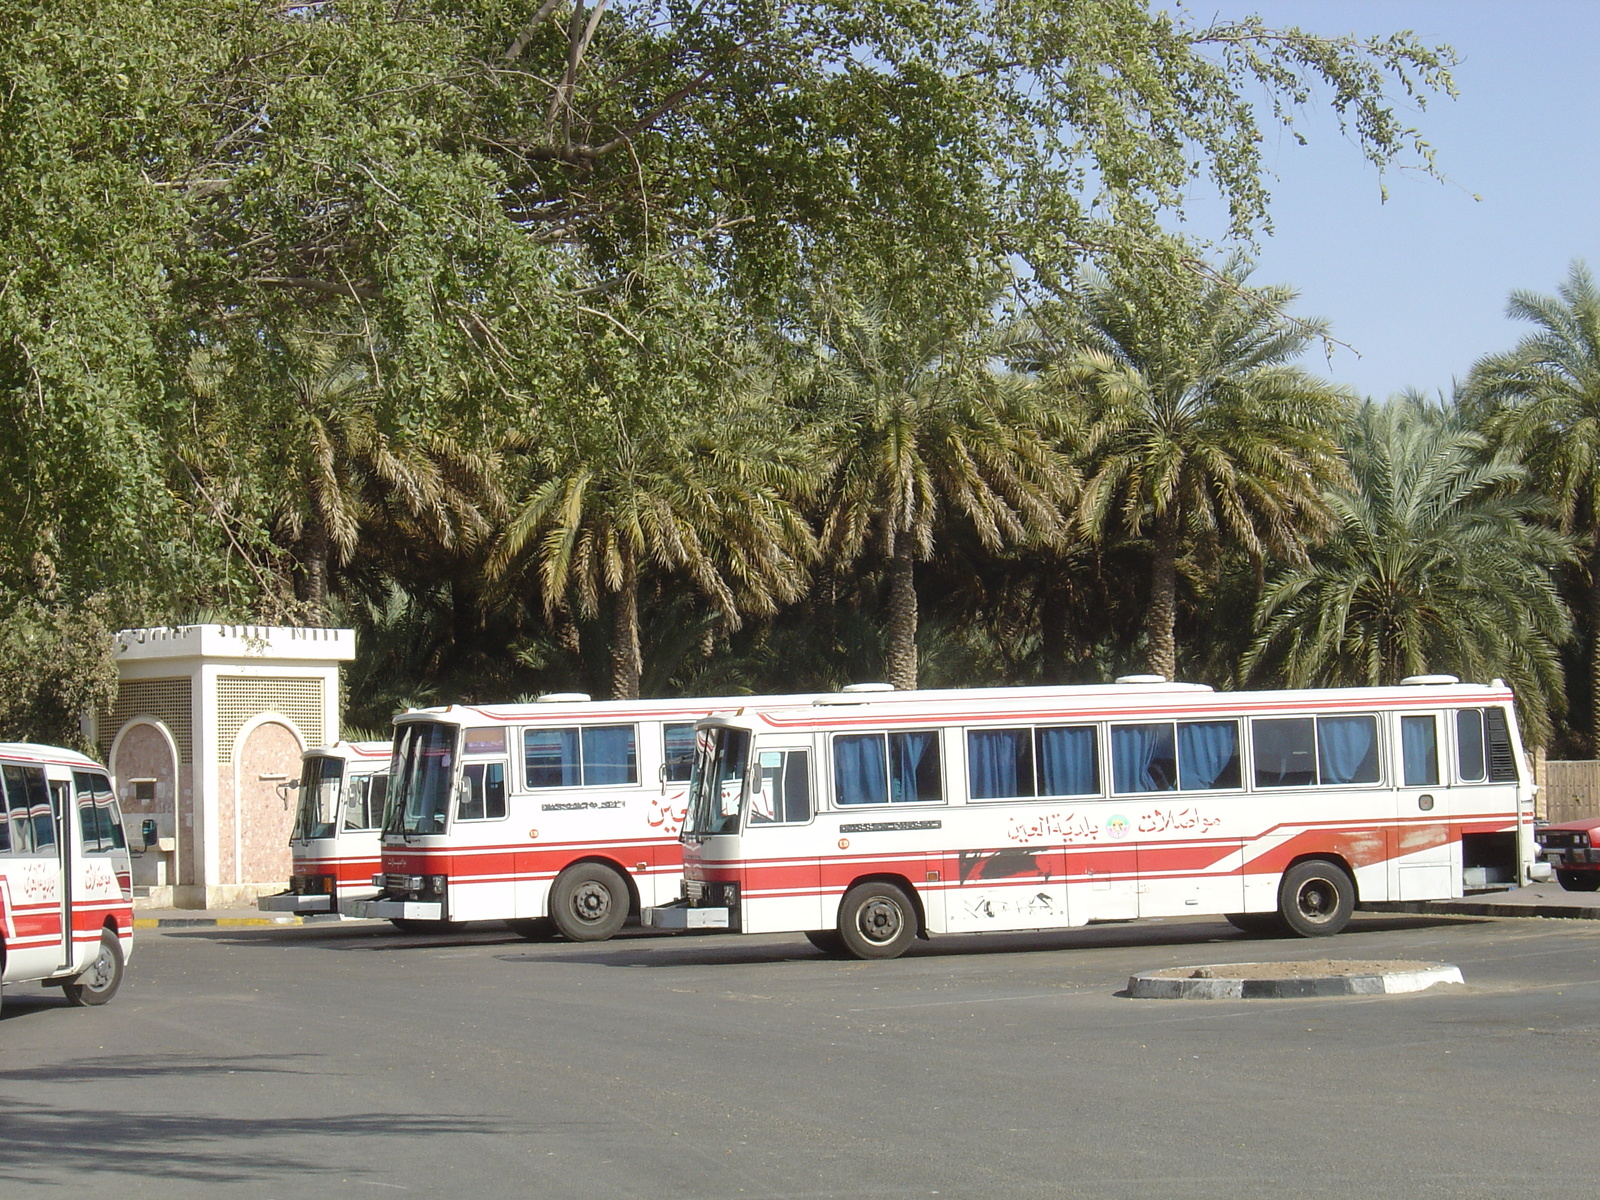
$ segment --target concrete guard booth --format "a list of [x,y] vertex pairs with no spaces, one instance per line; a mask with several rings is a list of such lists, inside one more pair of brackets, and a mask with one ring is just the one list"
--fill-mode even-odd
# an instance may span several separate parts
[[[291,871],[289,844],[296,796],[279,785],[298,780],[302,750],[335,742],[340,732],[339,665],[354,658],[354,630],[345,629],[208,625],[124,630],[114,636],[121,686],[112,708],[93,718],[93,738],[114,779],[132,849],[136,900],[154,907],[215,908],[253,905],[257,895],[283,891]],[[154,822],[155,844],[139,853],[147,820]]]

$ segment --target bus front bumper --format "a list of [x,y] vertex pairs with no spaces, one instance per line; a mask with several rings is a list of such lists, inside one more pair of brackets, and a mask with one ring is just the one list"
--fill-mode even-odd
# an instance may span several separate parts
[[443,903],[436,901],[431,902],[365,899],[343,901],[340,905],[340,913],[346,917],[366,919],[404,919],[438,921],[444,920]]
[[331,896],[324,894],[305,894],[283,893],[258,898],[258,910],[265,912],[311,913],[332,913],[334,909]]
[[730,911],[725,907],[692,907],[682,901],[669,905],[643,908],[641,915],[641,925],[651,928],[679,930],[700,929],[731,929]]

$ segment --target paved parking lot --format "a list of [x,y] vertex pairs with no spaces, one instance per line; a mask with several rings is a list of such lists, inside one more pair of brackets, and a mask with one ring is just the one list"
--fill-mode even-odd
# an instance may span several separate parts
[[[629,936],[597,946],[524,942],[493,926],[446,938],[407,938],[377,924],[142,930],[124,993],[103,1010],[68,1009],[54,992],[11,988],[0,1027],[0,1194],[271,1198],[465,1194],[486,1197],[1142,1197],[1157,1193],[1239,1197],[1506,1196],[1586,1180],[1600,1085],[1600,921],[1363,915],[1336,940],[1247,940],[1219,921],[1200,918],[1043,935],[942,939],[887,964],[826,960],[799,937]],[[1410,995],[1297,1000],[1135,1001],[1121,994],[1131,973],[1160,967],[1317,957],[1446,961],[1461,965],[1467,984]]]

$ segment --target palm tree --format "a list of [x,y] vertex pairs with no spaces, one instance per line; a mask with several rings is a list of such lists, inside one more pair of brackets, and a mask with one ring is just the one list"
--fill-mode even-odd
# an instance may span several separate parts
[[1077,480],[1066,460],[1055,451],[1047,429],[1051,416],[1027,380],[994,368],[997,347],[965,330],[954,331],[937,320],[900,319],[885,303],[839,301],[825,314],[804,375],[803,391],[825,431],[829,479],[823,503],[822,547],[833,561],[850,562],[870,552],[886,567],[889,580],[888,681],[899,689],[915,688],[918,681],[916,563],[931,558],[940,521],[951,513],[966,519],[989,550],[1030,541],[1055,542],[1062,532],[1061,505],[1073,496]]
[[612,602],[611,687],[613,698],[637,698],[643,666],[638,606],[643,576],[650,570],[682,574],[711,602],[729,628],[738,628],[744,612],[769,613],[801,593],[816,539],[793,501],[809,487],[801,447],[773,417],[771,396],[754,387],[713,408],[713,397],[667,399],[620,386],[591,407],[570,413],[563,435],[524,443],[532,471],[526,496],[495,547],[490,570],[504,580],[529,560],[538,579],[547,618],[571,605],[588,618],[597,614],[606,595]]
[[1368,401],[1355,415],[1346,438],[1352,482],[1326,494],[1338,526],[1309,562],[1288,568],[1271,581],[1257,613],[1258,635],[1242,663],[1245,673],[1278,674],[1292,687],[1395,684],[1407,676],[1438,670],[1477,679],[1507,678],[1518,694],[1531,739],[1543,743],[1551,731],[1546,695],[1560,695],[1561,673],[1557,646],[1568,633],[1568,618],[1551,573],[1571,556],[1565,539],[1540,521],[1547,506],[1524,488],[1526,472],[1505,455],[1485,456],[1485,439],[1468,429],[1458,415],[1409,394],[1382,406]]
[[1483,425],[1491,439],[1528,464],[1532,482],[1555,500],[1560,529],[1576,538],[1582,550],[1582,570],[1587,582],[1587,638],[1591,748],[1600,748],[1600,292],[1584,263],[1574,262],[1556,298],[1518,290],[1509,298],[1508,316],[1532,323],[1538,329],[1510,351],[1482,359],[1474,366],[1465,391],[1470,401],[1481,409]]
[[252,390],[218,358],[198,357],[189,378],[203,405],[191,441],[180,453],[200,488],[212,481],[231,492],[231,510],[253,509],[297,566],[307,621],[325,621],[329,615],[332,572],[349,563],[374,518],[401,524],[445,547],[484,537],[488,528],[474,492],[460,485],[469,478],[487,486],[482,463],[440,427],[409,435],[390,428],[384,417],[384,391],[374,367],[382,355],[362,333],[348,327],[295,330],[261,342],[268,347]]
[[1105,542],[1118,523],[1126,535],[1150,539],[1150,581],[1145,623],[1147,669],[1174,678],[1178,571],[1185,556],[1228,539],[1259,563],[1270,553],[1301,559],[1306,540],[1325,520],[1320,488],[1343,476],[1333,433],[1350,400],[1346,392],[1290,365],[1321,332],[1319,323],[1290,320],[1281,314],[1295,294],[1285,288],[1246,288],[1250,267],[1235,257],[1214,275],[1153,290],[1139,282],[1090,277],[1082,292],[1076,345],[1050,374],[1069,395],[1081,396],[1091,411],[1080,451],[1088,466],[1078,520],[1086,536]]

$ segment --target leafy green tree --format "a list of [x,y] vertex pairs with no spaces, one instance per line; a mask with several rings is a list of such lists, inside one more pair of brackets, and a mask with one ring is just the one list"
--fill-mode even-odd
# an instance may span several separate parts
[[1285,287],[1248,288],[1249,266],[1234,258],[1212,277],[1196,278],[1182,290],[1143,278],[1089,277],[1065,337],[1075,341],[1052,374],[1069,401],[1088,405],[1087,427],[1080,448],[1087,476],[1077,517],[1084,534],[1100,542],[1119,535],[1148,539],[1150,574],[1145,630],[1147,670],[1168,678],[1175,677],[1178,579],[1182,563],[1229,543],[1261,563],[1270,554],[1303,560],[1305,542],[1326,519],[1320,489],[1343,476],[1334,433],[1350,399],[1344,391],[1292,365],[1322,328],[1281,314],[1294,295]]
[[1338,524],[1309,562],[1287,568],[1272,580],[1257,613],[1258,636],[1242,665],[1246,673],[1279,676],[1292,687],[1395,684],[1408,675],[1442,671],[1474,679],[1507,678],[1516,692],[1531,742],[1546,745],[1552,732],[1548,697],[1560,697],[1562,681],[1557,645],[1568,635],[1569,619],[1552,575],[1571,556],[1568,542],[1545,523],[1549,505],[1527,489],[1526,471],[1505,455],[1487,455],[1485,438],[1467,428],[1456,412],[1436,408],[1412,394],[1381,405],[1369,401],[1358,410],[1345,438],[1352,480],[1326,494]]
[[1474,367],[1465,390],[1482,426],[1491,439],[1527,466],[1532,483],[1553,499],[1560,528],[1575,539],[1581,554],[1580,568],[1584,597],[1591,747],[1600,747],[1600,293],[1586,265],[1575,261],[1555,297],[1519,290],[1510,297],[1508,316],[1531,323],[1537,330],[1508,351],[1483,358]]
[[944,326],[937,316],[895,314],[884,303],[841,300],[823,314],[821,338],[801,379],[806,403],[822,425],[830,476],[823,501],[822,547],[831,558],[847,563],[869,553],[888,575],[887,674],[895,688],[915,688],[918,682],[916,563],[931,558],[939,525],[950,515],[966,519],[989,551],[1028,541],[1054,542],[1061,532],[1060,508],[1072,495],[1077,481],[1068,463],[1054,450],[1048,430],[1051,414],[1027,379],[996,369],[994,346],[972,331]]

